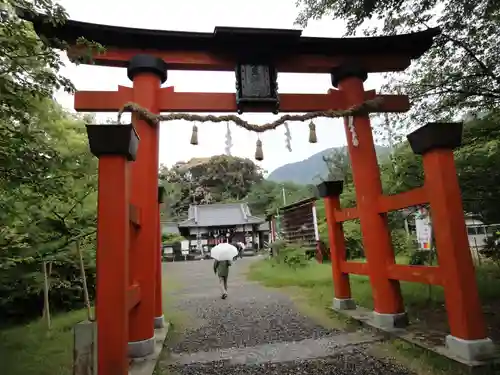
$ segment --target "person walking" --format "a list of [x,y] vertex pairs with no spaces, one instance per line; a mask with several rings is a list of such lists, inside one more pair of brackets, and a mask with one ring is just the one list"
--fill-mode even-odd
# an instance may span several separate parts
[[222,299],[226,299],[228,294],[227,291],[227,282],[229,271],[229,267],[231,266],[231,262],[228,260],[224,260],[220,261],[216,260],[214,262],[214,273],[218,275],[222,295],[221,297]]
[[245,249],[245,245],[241,242],[238,242],[238,248],[239,258],[242,259],[243,257],[243,250]]
[[236,261],[238,258],[242,259],[243,255],[243,246],[241,242],[235,242],[231,244],[238,250],[238,254],[233,258],[233,261]]

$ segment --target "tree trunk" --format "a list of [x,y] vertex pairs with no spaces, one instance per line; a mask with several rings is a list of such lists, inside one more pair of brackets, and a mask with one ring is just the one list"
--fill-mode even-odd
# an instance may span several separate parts
[[84,294],[84,302],[87,309],[87,317],[89,321],[93,321],[89,296],[87,283],[86,278],[85,269],[84,265],[82,252],[80,246],[80,242],[76,240],[76,247],[79,257],[79,263],[82,281]]
[[43,260],[42,267],[43,265],[44,283],[44,301],[43,318],[46,320],[47,328],[49,331],[51,328],[50,305],[49,304],[49,279],[47,267],[47,262]]

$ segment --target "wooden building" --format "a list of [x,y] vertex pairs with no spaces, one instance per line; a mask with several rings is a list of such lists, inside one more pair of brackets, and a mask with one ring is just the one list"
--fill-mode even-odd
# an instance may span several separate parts
[[286,241],[289,244],[299,244],[311,257],[315,256],[318,261],[322,262],[329,259],[328,251],[322,241],[320,241],[317,222],[316,205],[317,198],[312,197],[288,205],[280,208],[278,216],[272,215],[268,217],[270,225],[270,237],[271,241],[279,239]]
[[315,204],[316,198],[308,198],[283,207],[280,209],[282,232],[285,240],[289,243],[299,243],[303,245],[305,249],[314,251],[316,248],[317,242],[319,238],[317,234],[316,224],[316,217]]
[[177,224],[181,235],[185,237],[189,242],[189,248],[190,252],[201,252],[206,253],[214,246],[219,243],[226,242],[243,242],[247,247],[254,248],[258,248],[262,247],[265,240],[265,234],[268,226],[260,226],[266,222],[263,218],[257,217],[252,215],[247,203],[241,202],[237,203],[221,203],[202,205],[190,205],[188,213],[188,219]]

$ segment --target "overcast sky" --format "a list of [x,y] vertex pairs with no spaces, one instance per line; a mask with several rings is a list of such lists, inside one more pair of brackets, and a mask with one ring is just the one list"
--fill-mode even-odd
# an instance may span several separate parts
[[[129,27],[170,30],[212,32],[215,26],[226,26],[272,28],[300,28],[293,23],[298,12],[295,6],[295,0],[191,0],[177,1],[143,0],[126,5],[124,0],[61,0],[71,19],[88,22]],[[346,141],[341,119],[318,119],[317,124],[318,144],[308,144],[308,123],[290,123],[292,138],[292,153],[285,148],[284,129],[264,133],[261,139],[263,143],[264,160],[258,164],[270,172],[283,164],[302,160],[326,148],[344,145]],[[160,163],[170,165],[182,160],[188,160],[193,157],[205,157],[224,153],[226,125],[206,123],[199,125],[199,146],[189,145],[192,125],[186,122],[162,122],[160,133]],[[118,85],[131,86],[124,69],[89,66],[75,66],[68,62],[62,73],[72,80],[78,90],[115,90]],[[193,92],[234,92],[234,72],[208,72],[170,71],[165,86],[174,86],[176,91]],[[324,93],[331,87],[330,76],[326,74],[279,74],[279,93]],[[232,126],[233,155],[254,159],[256,134]],[[344,32],[343,22],[325,19],[313,22],[302,32],[304,36],[341,37]],[[262,124],[276,117],[271,114],[245,114],[244,118],[255,123]],[[381,76],[372,74],[366,83],[366,89],[379,89],[382,83]],[[56,99],[65,107],[73,110],[73,97],[66,94],[58,94]],[[107,113],[98,117],[115,117],[115,114]]]

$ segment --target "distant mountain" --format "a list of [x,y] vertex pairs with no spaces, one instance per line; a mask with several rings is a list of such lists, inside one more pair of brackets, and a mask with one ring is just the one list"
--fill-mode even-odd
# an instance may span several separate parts
[[[340,147],[336,148],[332,148],[321,151],[302,161],[283,165],[270,173],[267,179],[271,181],[280,182],[293,182],[299,184],[305,184],[316,183],[320,181],[320,177],[326,177],[328,173],[327,166],[323,160],[323,156],[327,156],[331,154],[332,151],[339,150],[346,152],[346,147]],[[389,156],[390,150],[388,147],[380,146],[376,145],[375,148],[379,159]]]

